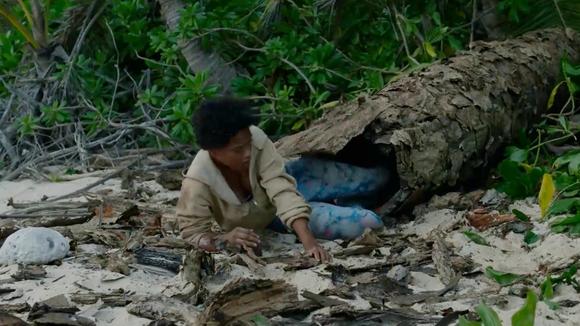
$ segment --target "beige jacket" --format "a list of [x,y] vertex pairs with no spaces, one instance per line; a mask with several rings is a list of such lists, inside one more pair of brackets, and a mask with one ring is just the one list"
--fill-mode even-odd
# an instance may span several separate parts
[[183,181],[179,200],[177,206],[177,215],[182,238],[196,246],[202,235],[211,231],[212,221],[216,221],[223,231],[228,231],[238,226],[255,229],[263,229],[271,223],[276,215],[289,227],[298,218],[309,218],[310,208],[306,202],[296,189],[296,182],[285,170],[285,161],[276,150],[274,145],[263,131],[253,125],[250,129],[252,136],[252,147],[250,169],[250,181],[253,197],[251,201],[243,203],[239,200],[211,159],[208,152],[204,150],[198,152],[189,169]]

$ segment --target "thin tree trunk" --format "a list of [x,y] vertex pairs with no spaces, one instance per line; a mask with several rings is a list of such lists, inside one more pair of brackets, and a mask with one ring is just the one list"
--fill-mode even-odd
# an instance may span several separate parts
[[513,141],[520,128],[527,128],[545,112],[548,96],[560,76],[560,59],[565,56],[572,60],[579,60],[580,34],[570,32],[570,38],[560,28],[527,33],[520,38],[499,42],[475,42],[472,50],[407,75],[391,83],[375,95],[360,98],[330,111],[305,131],[281,139],[277,144],[282,155],[289,156],[311,153],[323,153],[333,155],[348,155],[353,143],[367,142],[375,149],[394,158],[400,183],[399,192],[394,196],[401,206],[412,197],[441,188],[453,186],[471,179],[499,154],[504,146]]
[[[195,73],[202,71],[208,71],[210,82],[219,84],[223,94],[229,91],[232,81],[238,74],[234,66],[229,64],[215,52],[204,51],[197,40],[180,40],[179,45],[181,48],[181,52],[188,64],[191,71]],[[181,11],[186,7],[180,0],[158,0],[161,8],[161,13],[165,20],[167,26],[171,31],[175,31],[179,25]]]

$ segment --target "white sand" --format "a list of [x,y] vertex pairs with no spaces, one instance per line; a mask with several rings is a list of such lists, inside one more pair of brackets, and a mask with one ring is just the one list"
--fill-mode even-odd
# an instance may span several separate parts
[[[430,212],[410,223],[398,227],[396,231],[420,239],[427,239],[433,229],[441,229],[455,254],[472,260],[480,271],[490,266],[499,271],[530,275],[531,285],[538,292],[538,283],[544,279],[543,271],[565,268],[580,256],[580,239],[571,239],[565,235],[551,233],[547,224],[539,218],[539,209],[533,198],[513,203],[510,208],[518,208],[534,220],[534,230],[543,239],[529,248],[523,242],[523,235],[509,232],[504,239],[493,229],[480,233],[492,246],[481,246],[470,241],[460,232],[467,228],[464,221],[465,212],[448,209],[442,209]],[[16,265],[0,267],[0,285],[19,289],[13,294],[0,296],[0,303],[28,302],[30,305],[62,293],[68,294],[90,290],[97,292],[108,293],[121,288],[136,295],[158,295],[169,286],[179,283],[179,278],[167,273],[158,274],[134,269],[129,277],[81,264],[74,258],[67,258],[61,266],[45,266],[48,274],[45,279],[13,282],[9,276],[17,270]],[[508,294],[507,288],[501,288],[483,275],[463,277],[456,288],[445,295],[446,301],[435,303],[417,303],[410,307],[421,312],[439,314],[445,309],[464,310],[473,310],[483,298],[499,313],[504,325],[511,325],[511,316],[523,303],[523,299]],[[239,277],[280,279],[294,285],[300,294],[304,289],[317,293],[333,287],[329,273],[319,266],[306,270],[285,272],[281,264],[269,264],[256,273],[243,266],[227,263],[224,255],[215,255],[216,263],[226,265],[224,273],[210,277],[205,284],[211,293],[218,291],[229,282]],[[0,212],[7,211],[6,202],[11,197],[20,202],[41,200],[42,196],[58,196],[77,190],[99,179],[91,176],[70,181],[55,183],[39,183],[28,180],[13,182],[0,182]],[[79,306],[81,315],[96,321],[98,325],[146,325],[151,321],[129,314],[125,307],[101,307],[101,302],[91,305]],[[580,325],[580,305],[553,311],[540,301],[537,310],[536,325]],[[293,235],[265,236],[264,255],[298,254],[302,249]],[[411,270],[409,287],[416,292],[436,291],[445,288],[437,276]],[[142,184],[153,194],[147,202],[172,211],[173,207],[163,206],[163,202],[176,198],[179,193],[166,191],[153,181]],[[333,264],[349,268],[379,264],[390,258],[365,256],[353,256],[345,259],[335,259]],[[106,253],[109,249],[101,245],[82,244],[77,247],[77,255],[86,256]],[[578,300],[578,293],[569,286],[559,286],[552,301],[568,299]],[[92,190],[109,190],[113,194],[121,193],[119,179],[114,179]],[[358,309],[370,309],[370,303],[360,297],[347,303]],[[335,252],[341,247],[336,242],[324,242],[324,246]],[[385,247],[376,250],[386,257],[391,255],[391,248]],[[414,249],[408,247],[401,256],[413,254]],[[329,309],[321,309],[315,313],[321,313]],[[18,290],[23,294],[18,297]]]

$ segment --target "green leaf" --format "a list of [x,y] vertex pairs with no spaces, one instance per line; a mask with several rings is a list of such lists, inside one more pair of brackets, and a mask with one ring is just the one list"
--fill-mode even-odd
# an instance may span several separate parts
[[437,54],[435,50],[430,42],[424,42],[423,45],[425,50],[430,57],[435,58],[437,57]]
[[460,316],[458,322],[458,326],[480,326],[483,324],[479,321],[472,321],[467,319],[463,316]]
[[540,240],[540,238],[537,234],[530,230],[527,230],[524,236],[524,242],[529,245],[530,245]]
[[526,300],[524,304],[512,317],[512,326],[534,326],[536,307],[538,300],[537,295],[532,290],[528,290]]
[[477,306],[476,310],[482,320],[482,325],[485,326],[502,326],[501,320],[500,320],[498,315],[493,309],[482,302]]
[[528,150],[526,150],[513,146],[509,146],[506,150],[508,157],[509,160],[520,163],[526,162],[528,155]]
[[572,66],[567,60],[562,60],[562,69],[566,76],[576,76],[574,77],[580,76],[580,66],[576,67]]
[[551,174],[545,173],[543,176],[540,191],[538,195],[538,200],[541,211],[541,216],[544,217],[546,216],[548,209],[552,201],[555,194],[555,185]]
[[502,286],[505,286],[513,284],[522,280],[526,277],[525,276],[516,274],[497,271],[495,270],[491,267],[487,267],[485,271],[485,275],[490,278],[494,280],[499,284]]
[[574,225],[580,223],[580,214],[576,214],[576,215],[566,217],[562,219],[558,220],[551,224],[551,227],[564,226]]
[[571,150],[573,151],[569,151],[564,154],[560,156],[554,161],[553,166],[557,169],[565,166],[573,161],[580,159],[580,150]]
[[259,326],[270,326],[271,324],[269,320],[264,316],[260,314],[257,314],[250,318],[250,321],[254,323],[254,325]]
[[550,300],[547,299],[542,301],[552,310],[556,310],[560,308],[560,305],[556,302],[554,302]]
[[530,221],[530,218],[524,213],[517,209],[512,209],[512,213],[521,221],[526,222]]
[[471,231],[464,231],[463,234],[470,240],[477,244],[486,246],[490,246],[488,242],[483,237],[476,233]]
[[576,197],[572,198],[567,198],[563,199],[555,200],[548,211],[548,216],[566,213],[571,213],[574,208],[576,208],[580,207],[580,197]]
[[561,85],[565,83],[565,81],[562,81],[558,83],[552,90],[549,97],[547,107],[549,109],[553,106],[558,90]]
[[568,171],[570,175],[580,175],[580,154],[576,154],[570,161],[568,167]]
[[554,292],[551,276],[548,274],[545,281],[541,284],[541,295],[543,300],[553,298]]

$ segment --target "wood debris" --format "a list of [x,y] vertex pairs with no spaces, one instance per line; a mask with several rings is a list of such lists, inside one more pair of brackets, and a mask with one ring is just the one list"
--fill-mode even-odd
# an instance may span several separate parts
[[5,312],[0,312],[0,325],[5,326],[27,326],[28,324],[21,319],[13,316]]
[[258,312],[267,317],[271,317],[279,314],[300,311],[310,311],[319,305],[306,301],[299,301],[296,288],[293,286],[282,281],[243,279],[239,279],[229,283],[219,292],[209,298],[205,306],[206,307],[200,319],[200,323],[204,324],[212,322],[222,325],[227,325],[236,321],[246,321],[254,314]]
[[22,265],[20,264],[16,273],[10,276],[15,280],[19,281],[24,280],[28,280],[41,279],[46,277],[47,273],[43,266],[39,265]]
[[503,223],[516,221],[518,219],[512,214],[501,214],[497,211],[490,211],[484,208],[479,208],[468,212],[466,217],[470,225],[474,227],[480,231],[483,231],[495,226],[499,225]]
[[169,298],[162,296],[156,296],[152,297],[141,297],[135,298],[131,304],[127,306],[127,310],[132,314],[145,318],[156,320],[160,319],[164,319],[175,322],[181,322],[187,325],[198,325],[198,312],[194,306],[173,298]]

